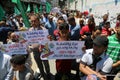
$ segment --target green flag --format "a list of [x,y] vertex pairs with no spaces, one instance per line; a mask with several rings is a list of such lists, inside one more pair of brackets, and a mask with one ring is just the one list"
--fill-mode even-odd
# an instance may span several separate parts
[[31,8],[30,9],[30,5],[29,3],[26,11],[26,12],[30,12]]
[[46,11],[48,14],[51,10],[51,6],[50,3],[46,2]]
[[38,13],[39,12],[38,7],[38,6],[34,4],[33,6],[34,12],[34,13]]
[[17,5],[21,13],[23,20],[24,24],[25,22],[25,27],[29,28],[30,26],[30,22],[29,24],[28,18],[24,10],[25,10],[23,6],[22,5],[21,1],[19,0],[18,0]]
[[21,14],[17,7],[15,5],[14,9],[14,13],[17,15]]
[[12,0],[13,3],[17,3],[19,1],[16,0]]
[[43,11],[42,6],[41,4],[39,8],[40,9],[40,13],[42,13],[42,9]]
[[2,20],[5,15],[5,11],[3,9],[1,5],[0,6],[0,20]]

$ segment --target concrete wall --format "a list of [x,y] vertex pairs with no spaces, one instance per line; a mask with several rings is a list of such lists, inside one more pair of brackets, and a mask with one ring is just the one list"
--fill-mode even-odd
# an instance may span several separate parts
[[[91,8],[92,9],[91,13],[94,14],[97,26],[99,23],[100,22],[102,21],[102,18],[103,14],[108,13],[109,13],[109,20],[111,23],[111,27],[114,27],[115,26],[116,18],[117,14],[120,13],[120,0],[76,0],[77,2],[76,6],[77,10],[81,11],[82,12],[86,10],[90,11],[88,10]],[[70,3],[68,8],[71,10],[75,10],[75,1],[71,3]],[[115,1],[117,1],[117,4],[115,4]]]

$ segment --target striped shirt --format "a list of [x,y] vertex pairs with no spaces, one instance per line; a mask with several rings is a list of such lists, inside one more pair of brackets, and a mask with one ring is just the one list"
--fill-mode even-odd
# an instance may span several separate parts
[[107,52],[109,56],[113,59],[114,63],[118,61],[119,59],[120,61],[120,40],[117,39],[115,34],[113,35],[108,37],[109,41]]

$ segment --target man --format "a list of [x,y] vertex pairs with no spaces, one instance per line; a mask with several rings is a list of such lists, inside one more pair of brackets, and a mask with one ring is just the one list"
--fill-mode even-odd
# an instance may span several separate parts
[[115,74],[119,72],[120,70],[120,25],[119,27],[115,27],[116,33],[115,34],[108,37],[109,41],[109,43],[107,51],[108,55],[112,58],[114,63],[113,66],[112,74]]
[[91,36],[92,32],[93,31],[95,27],[95,23],[93,18],[90,17],[88,20],[88,24],[82,27],[80,31],[81,39],[84,40],[87,36]]
[[90,49],[93,48],[93,41],[97,36],[101,35],[102,29],[101,27],[97,26],[96,26],[94,30],[95,31],[93,31],[91,36],[87,36],[85,39],[85,47],[86,49]]
[[80,36],[80,32],[79,34],[80,30],[80,25],[77,25],[75,21],[75,18],[72,16],[71,15],[68,19],[68,23],[70,24],[69,28],[70,32],[70,40],[79,40]]
[[[38,44],[34,44],[32,46],[33,48],[32,50],[33,50],[33,55],[34,55],[34,58],[40,71],[40,73],[44,80],[49,80],[47,79],[47,76],[49,76],[50,73],[50,67],[49,66],[48,60],[45,60],[44,61],[40,59],[40,51],[39,51],[39,45]],[[35,31],[35,30],[46,30],[47,29],[40,25],[40,21],[39,21],[39,18],[36,15],[33,15],[30,17],[31,25],[32,27],[29,29],[29,31]],[[44,66],[46,71],[46,74],[44,70]],[[43,66],[43,65],[45,65]],[[47,76],[46,75],[47,75]]]
[[45,28],[41,25],[40,24],[39,18],[35,15],[32,15],[30,18],[31,26],[32,26],[29,30],[29,31],[40,30],[45,30]]
[[99,26],[102,28],[107,21],[108,23],[108,19],[109,15],[108,14],[104,14],[103,16],[103,20],[104,21],[100,22]]
[[[10,55],[4,54],[0,51],[0,80],[12,80],[12,75],[13,77],[12,73],[12,69],[10,63],[10,58],[12,57],[8,56]],[[1,45],[0,47],[1,49]]]
[[[73,40],[78,41],[80,38],[80,32],[79,34],[80,30],[80,25],[78,25],[76,24],[74,16],[71,16],[68,18],[69,28],[70,33],[69,34],[70,40]],[[70,69],[75,70],[76,70],[76,78],[80,77],[79,76],[79,65],[76,61],[76,59],[73,59],[72,64],[72,68]]]
[[0,21],[0,41],[4,43],[5,45],[7,42],[7,38],[9,30],[10,31],[14,32],[15,30],[13,28],[9,27],[7,27],[5,21]]
[[50,36],[54,37],[54,33],[53,33],[56,28],[56,25],[54,21],[53,20],[53,16],[52,15],[48,15],[48,22],[45,23],[45,28],[48,29],[49,35],[52,35]]
[[80,71],[84,74],[81,78],[81,80],[86,80],[86,76],[93,74],[94,74],[101,80],[106,80],[106,79],[105,75],[110,73],[112,68],[113,61],[106,53],[107,48],[108,44],[108,40],[106,36],[97,36],[93,41],[93,49],[86,50],[86,52],[83,56],[80,63]]
[[59,28],[60,24],[64,23],[65,22],[66,22],[62,16],[60,16],[57,21],[57,25],[56,23],[57,28],[55,29],[53,33],[54,33],[54,37],[56,41],[57,40],[59,39]]

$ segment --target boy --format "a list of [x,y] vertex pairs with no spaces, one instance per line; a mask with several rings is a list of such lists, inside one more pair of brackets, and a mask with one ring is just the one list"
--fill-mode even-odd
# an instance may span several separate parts
[[31,69],[25,65],[25,64],[27,57],[26,55],[17,55],[13,56],[10,60],[10,61],[14,71],[14,75],[13,80],[32,80],[33,78],[33,73],[32,69]]

